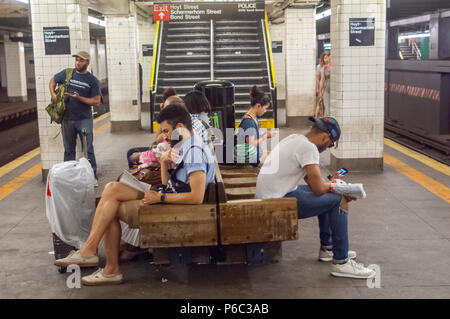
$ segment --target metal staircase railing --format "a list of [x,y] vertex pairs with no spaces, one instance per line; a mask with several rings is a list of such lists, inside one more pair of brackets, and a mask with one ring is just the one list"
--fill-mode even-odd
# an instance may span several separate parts
[[[154,133],[154,128],[153,126],[155,109],[154,104],[155,100],[154,98],[156,94],[158,87],[158,78],[160,59],[161,43],[164,24],[164,21],[161,22],[157,21],[154,44],[155,42],[154,48],[155,48],[154,52],[152,68],[151,82],[150,91],[150,124],[151,132]],[[156,44],[156,49],[155,47]]]

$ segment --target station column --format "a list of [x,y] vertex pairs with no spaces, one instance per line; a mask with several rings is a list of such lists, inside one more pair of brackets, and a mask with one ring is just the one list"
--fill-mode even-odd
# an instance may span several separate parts
[[105,32],[106,34],[106,41],[109,99],[111,118],[111,132],[128,131],[141,130],[141,109],[139,95],[138,49],[137,30],[137,20],[134,2],[130,2],[130,15],[107,15]]
[[152,24],[151,16],[148,21],[138,21],[139,45],[139,62],[142,66],[143,71],[142,78],[142,104],[143,102],[142,108],[144,111],[144,103],[146,106],[146,110],[149,110],[150,98],[150,85],[152,68],[153,56],[152,52],[148,52],[150,47],[151,49],[154,41],[155,28],[155,24]]
[[[11,41],[9,34],[4,34],[4,45],[6,65],[6,71],[7,93],[9,102],[23,102],[27,101],[27,84],[25,60],[25,51],[23,42],[17,41]],[[16,36],[21,37],[21,33]]]
[[337,119],[341,127],[342,133],[339,143],[339,147],[331,151],[331,167],[335,169],[345,167],[350,170],[367,171],[381,171],[383,167],[384,105],[385,57],[386,0],[367,0],[363,4],[350,0],[331,0],[331,111],[331,115]]
[[315,72],[316,50],[316,42],[315,5],[314,1],[310,1],[308,5],[302,4],[295,4],[286,9],[285,13],[286,21],[286,98],[287,125],[296,125],[300,119],[313,114],[315,105]]
[[7,79],[6,78],[6,61],[5,56],[4,43],[0,44],[0,74],[1,88],[6,88],[7,84],[6,83]]
[[[75,58],[71,56],[79,51],[89,51],[88,0],[65,0],[63,4],[51,4],[46,0],[30,0],[33,38],[33,44],[35,68],[36,94],[37,102],[40,145],[43,179],[46,179],[47,174],[52,165],[63,161],[64,149],[59,124],[50,123],[50,118],[45,109],[50,102],[49,80],[57,73],[66,68],[75,68]],[[46,30],[47,43],[44,43],[44,30]]]

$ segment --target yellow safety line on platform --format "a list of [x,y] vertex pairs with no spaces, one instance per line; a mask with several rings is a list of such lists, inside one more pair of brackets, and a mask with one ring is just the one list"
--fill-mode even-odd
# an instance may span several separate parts
[[410,157],[448,176],[450,176],[450,166],[444,164],[432,159],[427,156],[412,150],[397,143],[389,139],[384,138],[384,144]]
[[31,151],[8,163],[1,167],[0,168],[0,177],[1,177],[6,174],[7,174],[16,168],[24,164],[25,163],[29,160],[40,154],[40,147],[38,147]]
[[[6,174],[7,174],[16,168],[22,165],[36,156],[40,154],[40,146],[14,160],[8,163],[1,167],[0,168],[0,177],[1,177]],[[95,119],[94,120],[94,124],[95,124],[104,119],[110,116],[110,113],[108,112]],[[106,130],[105,124],[94,130],[94,135],[98,135],[102,132],[96,134],[96,131],[100,130],[103,131],[104,126]],[[108,121],[108,126],[109,128],[110,124]]]
[[94,119],[93,123],[94,121],[94,125],[95,124],[103,120],[104,119],[108,118],[110,116],[110,112],[106,112],[108,113],[105,113],[102,115]]
[[414,169],[405,163],[390,155],[386,153],[383,154],[384,159],[384,163],[392,166],[401,173],[422,186],[428,190],[448,203],[450,203],[450,189],[444,185],[436,181],[424,174]]
[[[0,200],[1,200],[19,188],[24,185],[42,172],[42,168],[41,163],[35,165],[20,175],[9,182],[5,184],[0,187]],[[37,148],[32,151],[5,165],[0,168],[0,172],[6,171],[3,175],[13,170],[15,168],[23,164],[27,161],[31,159],[40,154],[40,148]],[[93,130],[95,136],[100,134],[110,127],[110,121]],[[94,120],[94,123],[97,123],[102,120],[106,118],[110,115],[108,112]],[[9,171],[5,170],[9,168]]]
[[20,175],[1,187],[0,190],[0,200],[1,200],[19,188],[27,183],[42,172],[42,167],[40,162],[39,164],[37,164]]
[[108,122],[106,123],[105,123],[99,127],[94,130],[94,136],[96,136],[102,133],[107,129],[110,128],[111,124],[112,123]]

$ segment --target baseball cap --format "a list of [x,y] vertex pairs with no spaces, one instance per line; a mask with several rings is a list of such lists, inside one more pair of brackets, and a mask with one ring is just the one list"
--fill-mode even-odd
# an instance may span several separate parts
[[330,133],[331,137],[331,138],[336,145],[336,148],[338,145],[338,141],[340,137],[341,133],[341,130],[339,125],[336,119],[332,117],[325,117],[317,118],[310,116],[309,120],[315,123],[316,123],[317,127],[323,131],[326,132]]
[[79,52],[71,56],[75,57],[79,57],[85,60],[89,60],[90,62],[90,54],[88,52],[84,51],[79,51]]

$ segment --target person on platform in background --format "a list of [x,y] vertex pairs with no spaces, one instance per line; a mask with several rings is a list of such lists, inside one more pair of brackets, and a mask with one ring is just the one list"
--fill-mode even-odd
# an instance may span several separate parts
[[324,110],[324,116],[330,116],[330,83],[331,61],[331,55],[329,51],[326,51],[323,57],[323,62],[321,58],[321,65],[323,65],[321,68],[321,76],[319,90],[319,97],[323,98]]
[[[61,126],[64,148],[64,161],[76,160],[76,140],[78,135],[82,141],[82,133],[86,132],[87,153],[89,161],[93,169],[96,180],[96,186],[98,186],[97,165],[94,151],[93,138],[93,116],[91,106],[99,107],[101,100],[99,82],[96,77],[87,71],[90,61],[90,54],[84,51],[81,51],[74,55],[75,59],[75,69],[70,80],[66,94],[70,98],[66,104],[67,109]],[[52,77],[49,83],[49,87],[52,100],[56,100],[56,91],[55,93],[56,84],[64,84],[66,80],[66,68]]]
[[[183,99],[186,106],[188,110],[191,114],[193,120],[193,126],[198,128],[202,134],[199,135],[203,136],[203,132],[209,137],[204,141],[207,145],[211,139],[211,137],[208,131],[211,127],[209,115],[212,110],[211,106],[207,98],[202,92],[197,90],[194,90],[187,93]],[[199,127],[197,123],[194,124],[194,121],[197,121],[201,123],[203,127]]]

